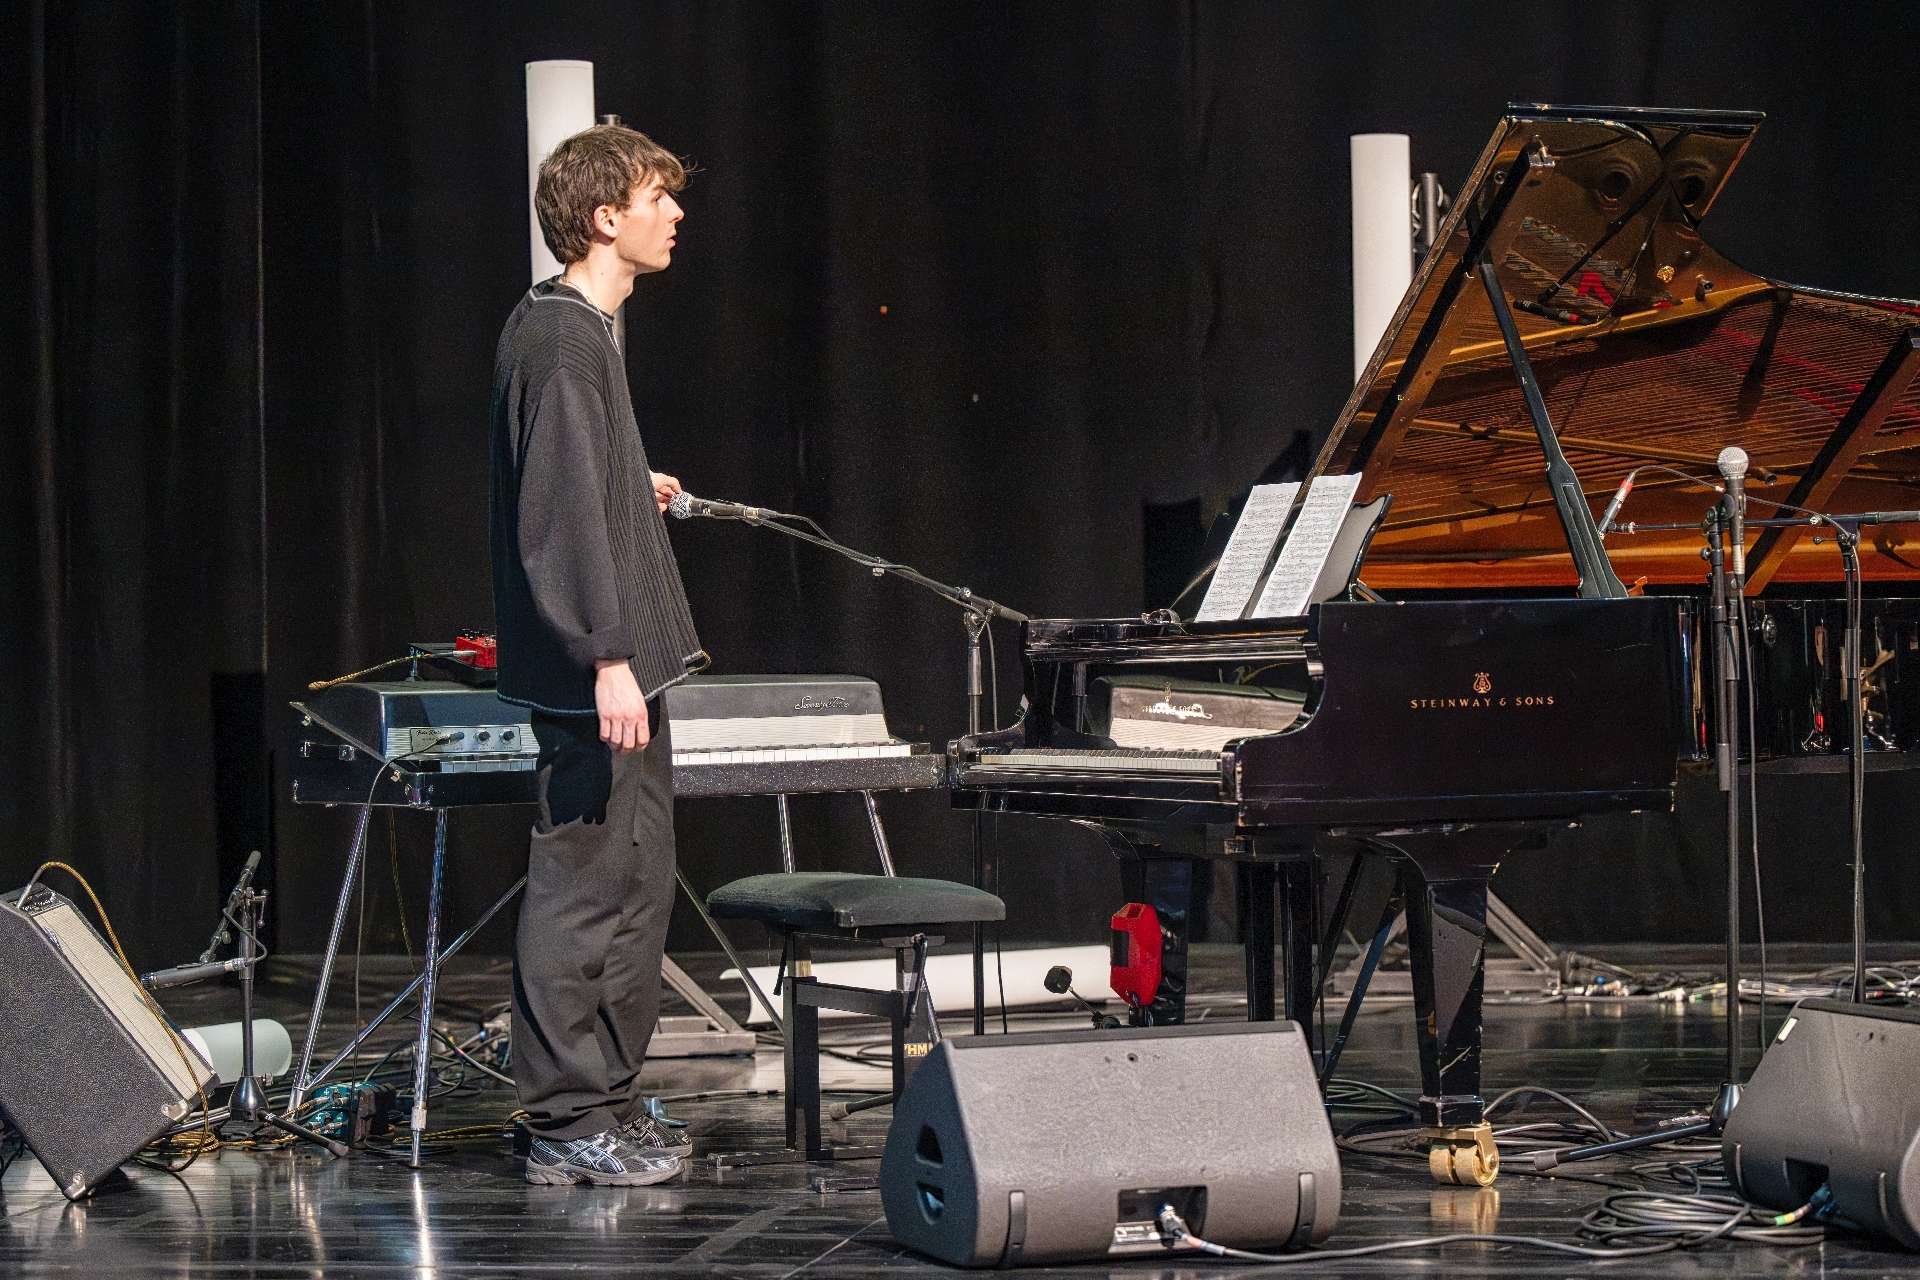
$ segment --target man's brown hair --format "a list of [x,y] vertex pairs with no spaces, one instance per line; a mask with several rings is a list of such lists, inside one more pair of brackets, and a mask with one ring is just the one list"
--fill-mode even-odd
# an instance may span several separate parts
[[564,139],[540,165],[535,194],[535,208],[549,252],[565,266],[585,258],[592,241],[592,216],[601,204],[625,210],[636,187],[653,179],[671,193],[685,188],[688,170],[681,160],[638,131],[619,125],[598,125]]

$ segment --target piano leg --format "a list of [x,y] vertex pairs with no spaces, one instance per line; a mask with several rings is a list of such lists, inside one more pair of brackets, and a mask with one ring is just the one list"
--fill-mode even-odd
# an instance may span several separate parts
[[1269,863],[1241,863],[1238,868],[1242,890],[1242,927],[1246,980],[1248,1021],[1271,1021],[1274,1017],[1274,951],[1276,866]]
[[1312,1018],[1318,1001],[1320,977],[1316,964],[1315,945],[1318,924],[1315,911],[1314,879],[1318,871],[1317,863],[1309,857],[1282,864],[1281,869],[1284,912],[1282,919],[1282,945],[1285,961],[1284,1017],[1300,1025],[1307,1036],[1309,1046],[1316,1049]]
[[1489,881],[1504,853],[1533,836],[1527,828],[1462,827],[1427,833],[1394,833],[1390,844],[1400,855],[1422,1080],[1419,1114],[1429,1146],[1429,1169],[1437,1182],[1487,1186],[1497,1177],[1499,1161],[1481,1095],[1482,998]]
[[[1284,988],[1280,1015],[1306,1028],[1310,1023],[1317,989],[1314,950],[1315,928],[1313,888],[1314,865],[1309,859],[1283,862],[1244,862],[1239,864],[1249,1021],[1272,1021],[1276,1014],[1274,971],[1276,927],[1284,960]],[[1275,898],[1276,884],[1280,895],[1280,909],[1276,912]]]

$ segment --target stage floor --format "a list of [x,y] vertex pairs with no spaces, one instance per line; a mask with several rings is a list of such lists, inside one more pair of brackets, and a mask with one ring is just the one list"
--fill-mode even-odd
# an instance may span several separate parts
[[[362,1153],[338,1161],[313,1148],[255,1153],[228,1148],[177,1175],[137,1167],[85,1203],[68,1205],[29,1153],[0,1178],[0,1275],[232,1276],[707,1275],[742,1277],[900,1277],[958,1273],[905,1252],[889,1238],[874,1183],[878,1161],[715,1170],[705,1158],[710,1152],[778,1148],[783,1138],[778,1097],[678,1097],[707,1092],[778,1088],[779,1050],[764,1047],[754,1059],[663,1060],[649,1066],[650,1083],[691,1126],[697,1152],[680,1181],[637,1189],[529,1187],[512,1164],[504,1129],[477,1139],[434,1143],[422,1170]],[[1570,1095],[1617,1129],[1635,1129],[1707,1104],[1724,1066],[1718,1004],[1513,999],[1488,1007],[1485,1072],[1488,1096],[1518,1084],[1540,1084]],[[1576,1222],[1609,1188],[1585,1181],[1506,1172],[1492,1190],[1442,1189],[1430,1183],[1421,1162],[1349,1154],[1340,1222],[1328,1248],[1408,1237],[1488,1230],[1573,1241]],[[1920,1269],[1911,1255],[1839,1235],[1797,1249],[1730,1243],[1604,1266],[1604,1274],[1638,1276],[1883,1275]],[[1426,1252],[1286,1267],[1315,1274],[1569,1275],[1587,1263],[1532,1251],[1462,1244]],[[1363,1013],[1339,1075],[1395,1090],[1418,1091],[1408,1003],[1380,1001]],[[507,995],[505,964],[465,960],[444,984],[438,1012],[458,1036]],[[1212,1277],[1272,1269],[1184,1254],[1170,1258],[1026,1270],[1032,1276]],[[1237,955],[1208,947],[1196,959],[1196,1001],[1211,1016],[1237,1018]],[[512,1091],[492,1085],[436,1103],[429,1127],[505,1126]],[[263,1012],[286,1022],[299,1042],[312,967],[282,961],[263,999]],[[166,1001],[183,1024],[232,1018],[236,994],[216,987]],[[822,1067],[828,1088],[873,1088],[883,1081],[880,1071],[829,1057]],[[1114,1133],[1127,1143],[1180,1142],[1182,1135],[1157,1133],[1152,1117],[1114,1116]],[[1709,955],[1641,952],[1619,961],[1679,967],[1711,962]],[[395,988],[396,968],[368,963],[362,1003]],[[849,1137],[878,1143],[888,1112],[853,1116]],[[343,973],[330,1026],[351,1026],[353,981]],[[1542,1103],[1502,1121],[1561,1120],[1566,1113]],[[1016,1028],[1079,1024],[1077,1015],[1017,1019]],[[680,957],[697,978],[718,972],[713,958]],[[1590,1176],[1626,1168],[1620,1161],[1572,1170]],[[375,1041],[381,1051],[406,1037],[398,1026]],[[835,1036],[844,1049],[876,1038]]]

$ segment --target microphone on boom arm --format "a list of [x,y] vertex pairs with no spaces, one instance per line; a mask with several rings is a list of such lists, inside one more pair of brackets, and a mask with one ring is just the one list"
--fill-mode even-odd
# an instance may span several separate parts
[[1633,487],[1640,468],[1637,467],[1627,473],[1606,507],[1598,523],[1597,532],[1603,538],[1607,535]]
[[1745,581],[1744,512],[1745,505],[1744,479],[1749,467],[1749,457],[1741,447],[1730,445],[1718,455],[1717,465],[1726,485],[1726,503],[1728,507],[1734,578]]
[[697,516],[711,518],[733,519],[754,522],[779,514],[764,509],[743,504],[696,497],[683,491],[674,494],[667,507],[667,513],[681,520]]
[[177,966],[140,975],[140,983],[150,989],[159,989],[168,987],[193,984],[240,971],[251,962],[237,957],[224,961],[201,963]]

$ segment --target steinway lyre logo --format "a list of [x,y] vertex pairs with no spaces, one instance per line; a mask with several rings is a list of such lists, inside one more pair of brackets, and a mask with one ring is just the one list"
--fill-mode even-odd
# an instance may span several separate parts
[[1409,709],[1417,711],[1466,709],[1535,708],[1555,706],[1556,694],[1543,691],[1519,694],[1510,692],[1495,696],[1493,679],[1489,671],[1475,671],[1470,682],[1470,695],[1434,697],[1414,697],[1408,699]]

